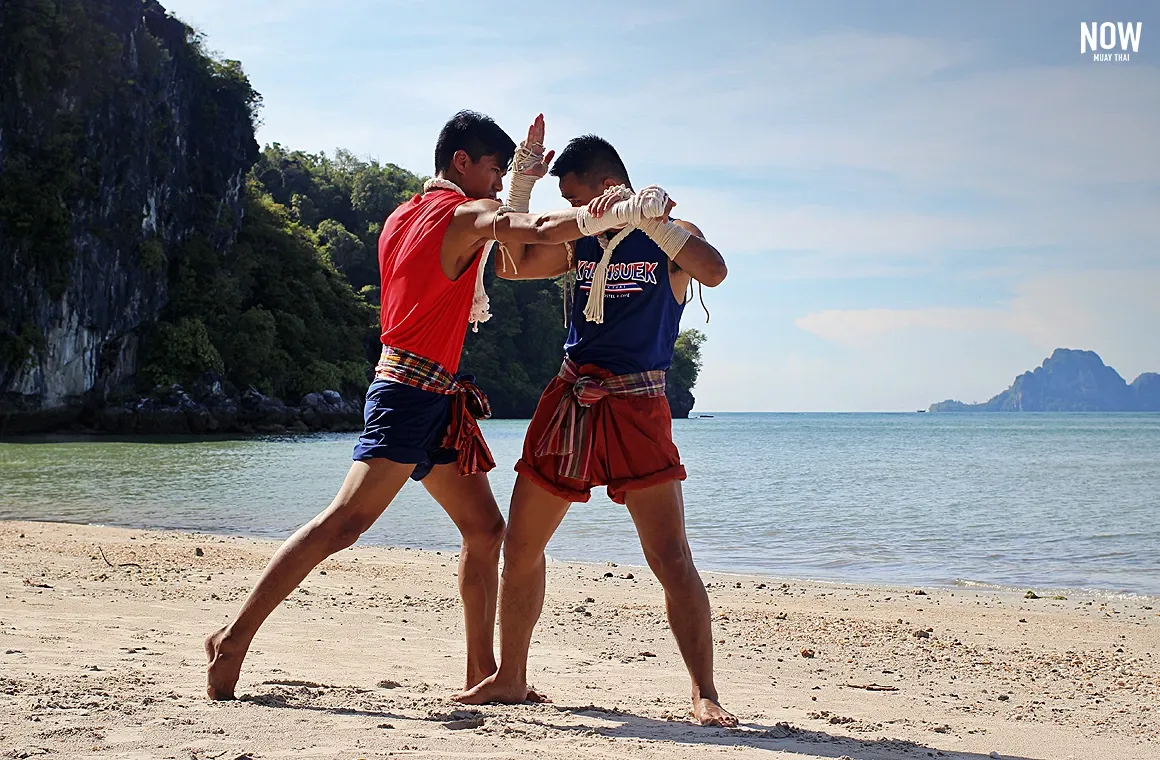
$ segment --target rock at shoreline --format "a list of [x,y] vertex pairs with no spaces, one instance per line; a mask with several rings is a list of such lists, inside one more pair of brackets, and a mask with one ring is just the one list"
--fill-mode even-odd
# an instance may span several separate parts
[[670,384],[666,388],[666,397],[669,405],[672,418],[677,419],[687,419],[695,403],[695,399],[691,391],[686,388],[677,388]]
[[219,375],[211,372],[186,389],[181,386],[157,388],[151,396],[108,404],[99,408],[82,410],[76,419],[57,424],[52,420],[33,428],[42,431],[66,427],[124,435],[243,434],[280,434],[288,432],[347,432],[361,430],[363,423],[362,400],[348,400],[335,390],[307,394],[297,406],[289,406],[283,400],[265,395],[252,387],[240,393]]

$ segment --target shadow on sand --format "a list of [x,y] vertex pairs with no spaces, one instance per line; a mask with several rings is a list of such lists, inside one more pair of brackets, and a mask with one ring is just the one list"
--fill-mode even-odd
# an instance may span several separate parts
[[[593,716],[612,721],[618,721],[620,725],[597,727],[553,724],[545,721],[532,721],[563,733],[593,733],[612,738],[669,741],[680,744],[746,747],[774,752],[856,760],[889,760],[932,757],[948,760],[991,760],[995,755],[948,750],[899,739],[861,739],[801,728],[784,723],[769,725],[746,723],[735,729],[704,728],[684,721],[656,719],[590,705],[582,707],[554,706],[561,713]],[[1034,760],[1030,758],[1011,755],[997,755],[1004,760]]]
[[[992,760],[995,756],[1007,760],[1035,760],[1022,756],[984,754],[939,748],[901,739],[862,739],[798,727],[783,723],[768,725],[747,722],[735,729],[704,728],[685,721],[656,719],[594,705],[570,706],[550,704],[503,707],[491,705],[475,708],[453,705],[448,713],[432,713],[425,718],[377,709],[322,706],[303,703],[302,694],[290,694],[278,690],[261,694],[244,695],[240,701],[271,708],[306,710],[328,714],[399,720],[425,720],[442,722],[450,728],[469,729],[482,728],[494,719],[509,725],[534,725],[565,735],[588,736],[597,735],[615,739],[635,739],[654,742],[748,748],[792,755],[854,760],[896,760],[900,758],[940,758],[944,760]],[[600,726],[565,724],[552,721],[552,714],[597,718],[608,723]],[[345,688],[303,682],[271,681],[265,685],[311,687],[325,690]],[[346,687],[359,694],[373,693],[365,689]]]

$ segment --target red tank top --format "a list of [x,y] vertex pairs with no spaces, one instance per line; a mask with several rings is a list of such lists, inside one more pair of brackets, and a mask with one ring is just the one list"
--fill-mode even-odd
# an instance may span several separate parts
[[378,249],[381,280],[381,340],[383,344],[408,351],[438,362],[450,373],[457,373],[467,329],[480,257],[477,253],[470,267],[456,280],[450,280],[442,270],[441,249],[445,233],[458,206],[471,200],[451,190],[432,190],[401,205],[388,217],[379,238]]

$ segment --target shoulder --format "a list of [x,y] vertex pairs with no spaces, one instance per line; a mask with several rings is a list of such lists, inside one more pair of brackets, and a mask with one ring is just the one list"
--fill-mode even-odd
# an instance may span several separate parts
[[461,198],[456,210],[458,214],[481,214],[492,213],[499,209],[501,205],[498,201],[490,199],[465,199]]
[[694,224],[686,220],[673,218],[672,222],[679,227],[704,240],[705,237],[702,231]]
[[500,208],[501,204],[497,201],[489,199],[466,199],[460,196],[454,209],[453,222],[458,225],[474,225],[482,221],[490,223],[487,218]]

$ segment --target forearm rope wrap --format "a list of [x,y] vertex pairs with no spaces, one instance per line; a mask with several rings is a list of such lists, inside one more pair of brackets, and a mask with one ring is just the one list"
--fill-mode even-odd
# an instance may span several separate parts
[[[605,195],[619,197],[619,201],[612,206],[599,218],[594,217],[583,207],[577,215],[577,223],[580,231],[588,235],[595,235],[603,250],[603,254],[594,271],[584,315],[588,321],[599,324],[603,323],[607,274],[613,253],[620,242],[634,230],[665,215],[668,205],[668,195],[658,186],[649,186],[634,194],[627,186],[619,185],[606,190]],[[624,227],[609,241],[599,234],[619,225]]]
[[543,146],[539,144],[527,145],[521,142],[514,155],[508,178],[508,188],[507,201],[497,210],[493,219],[493,240],[486,241],[477,275],[476,294],[470,319],[473,331],[478,333],[478,323],[490,320],[489,302],[484,286],[486,266],[490,254],[497,246],[502,256],[501,263],[502,269],[506,273],[510,264],[513,274],[519,273],[513,256],[505,243],[498,241],[496,226],[501,218],[508,213],[527,213],[530,209],[530,199],[535,183],[539,178],[526,172],[541,162],[543,157]]

